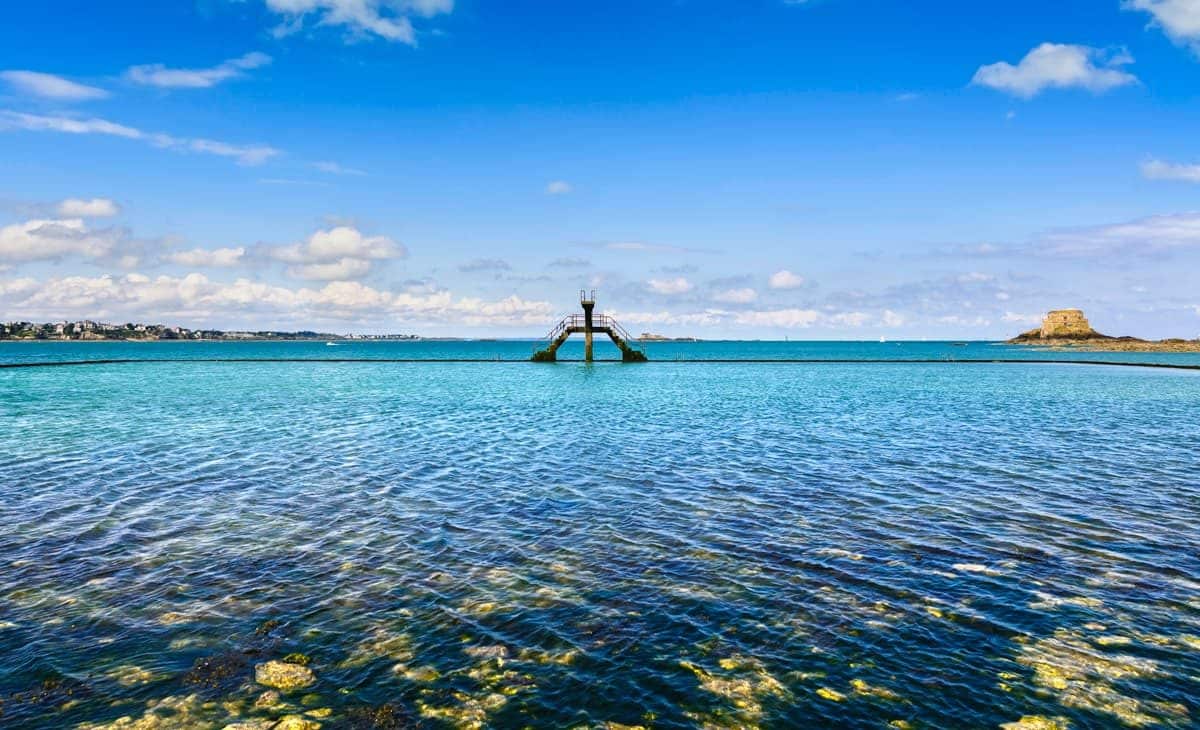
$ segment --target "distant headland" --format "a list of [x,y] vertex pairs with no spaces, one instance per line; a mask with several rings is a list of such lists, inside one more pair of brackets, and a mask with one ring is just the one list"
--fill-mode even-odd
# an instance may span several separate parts
[[672,337],[654,333],[644,332],[636,339],[641,342],[689,342],[693,343],[702,341],[697,337]]
[[1116,337],[1103,334],[1093,329],[1083,312],[1077,308],[1050,311],[1043,320],[1041,327],[1030,330],[1008,340],[1006,344],[1027,345],[1093,351],[1200,352],[1200,340],[1173,339],[1147,340],[1126,336]]
[[193,329],[155,324],[126,323],[122,324],[110,324],[88,320],[47,323],[17,322],[0,323],[0,340],[31,341],[247,341],[270,340],[274,341],[343,340],[410,340],[421,339],[415,335],[365,335],[324,333],[313,331],[226,331],[211,329]]

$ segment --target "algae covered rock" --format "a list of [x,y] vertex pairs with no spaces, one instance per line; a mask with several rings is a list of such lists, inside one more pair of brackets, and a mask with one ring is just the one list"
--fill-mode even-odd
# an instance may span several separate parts
[[274,727],[273,730],[319,730],[321,723],[298,715],[291,715],[283,717]]
[[315,683],[316,677],[312,670],[300,665],[283,661],[273,660],[255,666],[255,679],[259,684],[281,690],[288,691],[308,687]]

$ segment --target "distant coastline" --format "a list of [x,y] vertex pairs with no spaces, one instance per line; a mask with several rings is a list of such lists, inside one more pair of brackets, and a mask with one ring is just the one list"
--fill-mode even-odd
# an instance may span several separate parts
[[227,331],[212,329],[194,329],[153,324],[130,323],[112,324],[88,320],[47,323],[19,322],[0,323],[0,341],[30,342],[34,341],[73,342],[104,341],[150,342],[169,341],[405,341],[423,339],[417,335],[405,334],[369,335],[324,333],[315,331]]

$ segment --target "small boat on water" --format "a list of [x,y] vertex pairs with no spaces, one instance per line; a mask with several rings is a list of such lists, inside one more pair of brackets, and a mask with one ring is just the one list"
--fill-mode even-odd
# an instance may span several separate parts
[[338,346],[338,344],[334,342],[329,341],[324,344],[328,347],[334,347]]

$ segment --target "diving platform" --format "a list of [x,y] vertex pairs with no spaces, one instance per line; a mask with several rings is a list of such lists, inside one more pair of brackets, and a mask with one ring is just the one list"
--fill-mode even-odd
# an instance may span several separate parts
[[585,361],[593,362],[593,338],[596,333],[607,335],[621,352],[623,362],[646,362],[647,358],[643,349],[613,317],[603,314],[594,314],[595,298],[595,291],[581,290],[580,303],[584,313],[565,316],[548,334],[546,347],[535,352],[531,359],[535,362],[555,362],[557,358],[557,350],[573,334],[583,334],[585,339]]

